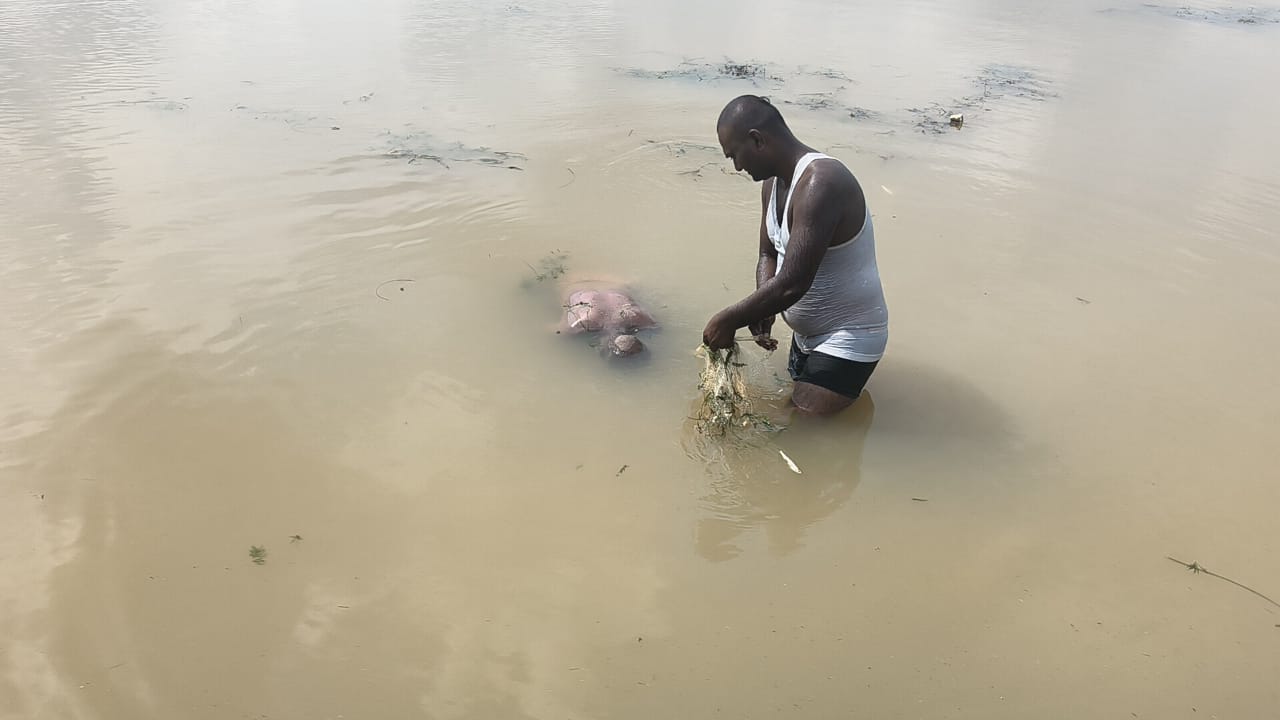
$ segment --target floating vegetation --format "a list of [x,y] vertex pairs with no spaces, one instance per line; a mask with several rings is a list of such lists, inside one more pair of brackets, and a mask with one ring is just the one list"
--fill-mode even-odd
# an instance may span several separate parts
[[702,344],[695,353],[704,362],[699,375],[698,392],[691,400],[682,444],[688,456],[711,467],[725,467],[725,463],[750,448],[775,448],[770,451],[776,454],[775,437],[786,430],[784,417],[791,412],[785,407],[785,395],[791,383],[779,381],[777,387],[769,380],[772,371],[765,362],[745,362],[742,344],[748,339],[739,337],[733,347],[722,350],[712,350]]
[[731,348],[715,350],[703,345],[697,351],[704,361],[704,366],[700,374],[699,387],[702,397],[695,419],[698,431],[706,435],[723,436],[732,427],[750,424],[751,403],[747,395],[747,389],[743,370],[746,365],[739,360],[740,350],[736,342]]
[[908,108],[907,112],[914,116],[916,129],[924,133],[941,134],[961,127],[963,122],[953,122],[952,117],[968,111],[987,111],[989,105],[1012,98],[1041,102],[1057,96],[1048,87],[1048,83],[1032,70],[1018,66],[995,64],[986,66],[972,80],[977,92],[971,95],[955,100],[947,106],[932,102],[929,106]]
[[561,250],[553,250],[538,261],[537,266],[525,263],[533,274],[532,279],[539,283],[560,278],[566,274],[568,269],[567,262],[569,254]]
[[190,108],[186,102],[157,97],[153,98],[133,100],[122,100],[118,101],[119,104],[144,106],[163,111],[178,112],[185,111]]
[[245,105],[238,104],[231,107],[230,111],[246,115],[255,120],[277,122],[297,131],[308,129],[335,128],[337,121],[334,117],[311,114],[292,109],[278,110],[265,110],[255,109]]
[[853,119],[860,120],[873,120],[879,118],[879,113],[859,106],[846,105],[838,100],[835,92],[810,92],[801,94],[792,99],[784,99],[780,102],[785,105],[791,105],[813,111],[834,111]]
[[384,154],[384,157],[392,159],[407,159],[409,165],[419,161],[434,162],[449,170],[449,165],[442,156],[436,154],[399,148],[394,148]]
[[498,150],[483,146],[469,146],[459,142],[441,143],[427,133],[415,133],[398,134],[386,132],[386,150],[382,157],[393,159],[407,160],[409,164],[422,161],[434,162],[449,170],[451,163],[472,163],[515,170],[524,170],[519,164],[528,159],[522,153]]
[[800,72],[808,75],[850,83],[854,82],[853,79],[843,72],[835,69],[827,68],[818,68],[814,69],[802,69]]
[[[681,157],[689,155],[697,155],[708,158],[714,158],[718,163],[722,158],[721,151],[717,146],[701,143],[682,140],[659,140],[647,139],[644,144],[638,146],[619,155],[609,162],[605,167],[610,167],[625,160],[635,154],[653,148],[660,148],[673,157]],[[696,175],[696,170],[688,173]]]
[[690,177],[696,181],[702,179],[704,170],[711,167],[718,167],[722,173],[726,172],[722,165],[717,162],[708,162],[702,164],[695,168],[678,171],[677,174]]
[[719,149],[709,144],[678,140],[659,141],[653,140],[646,140],[646,143],[662,148],[674,156],[682,156],[692,153],[715,154],[719,153]]
[[907,112],[914,116],[916,129],[924,133],[942,134],[947,131],[951,126],[949,118],[952,113],[950,109],[932,102],[929,106],[908,108]]
[[618,72],[641,79],[682,79],[700,82],[731,80],[769,81],[778,81],[782,79],[772,75],[765,64],[750,62],[737,62],[730,60],[718,63],[695,62],[686,60],[673,68],[664,70],[650,70],[638,68],[616,68]]
[[749,80],[756,85],[767,83],[777,88],[797,80],[811,88],[815,86],[813,79],[817,79],[817,89],[826,88],[825,92],[803,92],[795,99],[782,99],[781,103],[798,105],[810,109],[831,109],[844,111],[852,117],[861,118],[863,109],[846,106],[835,99],[835,94],[846,89],[847,85],[856,82],[842,71],[831,68],[812,68],[802,67],[790,70],[777,69],[763,63],[726,61],[719,63],[694,62],[687,60],[673,68],[664,70],[650,70],[635,68],[622,68],[617,71],[630,76],[645,79],[682,79],[700,82],[727,80]]
[[249,555],[253,563],[257,565],[264,565],[266,560],[267,554],[266,547],[254,545],[249,550]]
[[834,98],[834,93],[826,92],[816,92],[812,93],[803,93],[795,99],[784,99],[782,103],[788,105],[794,105],[811,110],[820,110],[839,109],[842,105]]
[[1166,556],[1167,559],[1184,567],[1193,573],[1199,574],[1200,573],[1222,580],[1246,591],[1258,597],[1279,608],[1280,608],[1280,603],[1255,589],[1230,578],[1209,570],[1196,562],[1188,563],[1177,559],[1170,556]]
[[1195,8],[1187,6],[1170,6],[1151,3],[1142,5],[1146,10],[1178,19],[1189,20],[1221,25],[1249,25],[1280,24],[1280,8],[1253,7],[1245,8],[1234,7],[1206,8]]
[[[992,105],[1010,99],[1042,101],[1055,97],[1047,81],[1030,68],[1006,64],[986,64],[971,80],[974,91],[949,103],[931,103],[927,106],[906,108],[906,119],[897,113],[890,117],[871,109],[847,103],[846,88],[856,81],[840,70],[832,68],[800,68],[785,70],[773,65],[730,61],[710,63],[685,60],[673,68],[661,70],[621,68],[615,70],[629,76],[646,79],[674,79],[700,82],[749,80],[756,86],[766,85],[777,94],[768,98],[776,105],[823,113],[830,113],[840,118],[861,121],[907,123],[922,133],[941,134],[960,127],[963,123],[952,122],[952,116],[990,110]],[[674,142],[668,149],[674,154],[683,154],[694,149]],[[1267,21],[1270,15],[1258,12],[1258,21]],[[700,168],[685,173],[699,178]],[[627,156],[629,152],[613,160],[610,165]]]
[[735,78],[759,78],[766,77],[767,73],[763,65],[752,63],[737,63],[727,62],[718,67],[719,74],[725,76]]
[[1047,88],[1047,82],[1031,69],[1013,65],[994,64],[985,66],[980,74],[972,79],[981,90],[981,94],[965,99],[970,102],[979,103],[1013,97],[1038,101],[1043,101],[1057,96]]
[[[840,117],[860,121],[884,121],[882,113],[860,106],[850,104],[840,98],[848,85],[857,82],[839,69],[821,67],[815,68],[801,67],[785,71],[763,63],[742,63],[731,61],[720,63],[695,62],[686,60],[673,68],[664,70],[651,70],[635,68],[621,68],[616,70],[629,76],[646,79],[681,79],[701,82],[721,80],[751,80],[756,86],[766,82],[779,92],[777,97],[770,97],[771,102],[817,112],[831,112]],[[987,94],[1002,80],[1027,83],[1028,78],[1017,78],[1015,72],[1004,73],[1001,66],[991,66],[978,80]],[[931,128],[936,125],[936,116],[941,116],[943,122],[939,129],[945,129],[947,118],[952,112],[941,107],[922,116],[918,124]],[[785,93],[781,91],[793,82],[809,91],[796,93]],[[693,149],[673,142],[672,154],[682,154]],[[907,111],[920,114],[919,108]],[[693,175],[698,175],[697,171],[688,171]],[[714,152],[716,148],[706,148]]]

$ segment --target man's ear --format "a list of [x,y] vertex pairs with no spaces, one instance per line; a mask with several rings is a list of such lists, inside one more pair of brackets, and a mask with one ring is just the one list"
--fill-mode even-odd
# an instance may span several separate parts
[[763,147],[765,143],[765,137],[758,129],[750,129],[747,134],[754,146],[757,150]]

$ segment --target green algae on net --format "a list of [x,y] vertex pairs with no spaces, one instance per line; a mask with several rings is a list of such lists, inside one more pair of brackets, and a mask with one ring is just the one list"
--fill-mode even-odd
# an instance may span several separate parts
[[712,349],[704,344],[698,348],[697,353],[704,361],[699,384],[701,396],[695,416],[696,427],[700,434],[719,437],[727,434],[731,429],[753,427],[765,429],[776,429],[766,417],[753,412],[752,403],[748,395],[744,369],[747,365],[740,359],[741,351],[736,341],[731,347],[723,349]]

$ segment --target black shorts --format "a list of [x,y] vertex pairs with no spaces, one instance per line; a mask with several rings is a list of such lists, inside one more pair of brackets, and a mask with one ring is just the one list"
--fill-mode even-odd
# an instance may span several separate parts
[[859,362],[833,356],[815,351],[808,353],[802,352],[793,337],[788,364],[788,371],[794,381],[807,383],[825,388],[843,396],[853,399],[858,398],[878,362]]

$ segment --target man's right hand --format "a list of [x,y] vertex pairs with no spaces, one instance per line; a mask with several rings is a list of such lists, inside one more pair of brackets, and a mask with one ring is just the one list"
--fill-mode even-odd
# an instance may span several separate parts
[[752,333],[754,341],[760,346],[768,351],[772,351],[776,349],[778,345],[777,340],[771,337],[771,329],[775,321],[775,316],[771,315],[757,323],[748,325],[748,330]]

